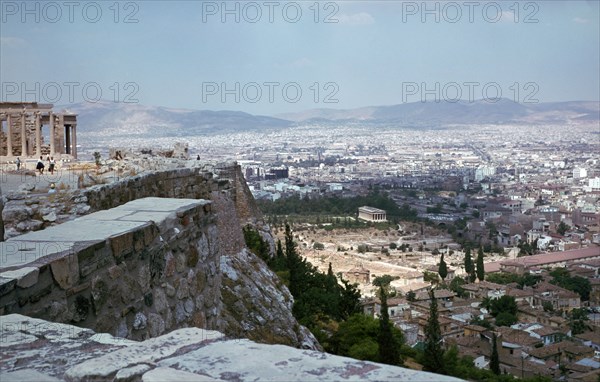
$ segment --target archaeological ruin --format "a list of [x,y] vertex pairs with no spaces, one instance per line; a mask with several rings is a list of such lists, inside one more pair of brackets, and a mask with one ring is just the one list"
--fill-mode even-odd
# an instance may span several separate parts
[[[0,157],[10,158],[17,157],[36,157],[47,155],[59,158],[66,156],[77,158],[77,115],[67,111],[57,112],[53,111],[53,105],[34,102],[0,102]],[[47,143],[44,139],[45,136],[49,137]],[[43,135],[45,126],[47,134]]]

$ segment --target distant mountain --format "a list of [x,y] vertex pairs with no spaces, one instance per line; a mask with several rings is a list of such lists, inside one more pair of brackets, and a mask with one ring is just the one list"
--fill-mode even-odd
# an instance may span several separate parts
[[258,116],[236,111],[220,111],[194,110],[147,106],[139,104],[125,103],[116,103],[108,101],[101,101],[94,103],[85,102],[63,106],[56,106],[56,110],[67,110],[78,114],[78,129],[88,137],[100,136],[109,137],[143,136],[150,137],[168,137],[206,135],[245,131],[258,131],[284,128],[295,124],[289,121],[267,116]]
[[297,122],[309,123],[314,122],[362,122],[394,124],[409,126],[434,126],[458,124],[502,124],[515,123],[534,124],[588,122],[600,121],[600,102],[579,101],[529,104],[517,103],[507,99],[502,99],[494,103],[482,100],[472,102],[460,101],[455,103],[445,102],[419,102],[385,106],[376,106],[345,110],[327,109],[314,109],[296,113],[278,114],[276,117]]
[[178,137],[205,135],[251,131],[272,131],[304,124],[330,124],[351,123],[382,124],[416,128],[433,128],[459,124],[547,124],[600,123],[600,103],[579,101],[553,103],[521,104],[503,99],[495,103],[483,101],[450,103],[446,102],[409,103],[389,106],[373,106],[347,110],[325,109],[314,109],[297,113],[281,114],[274,117],[254,115],[237,111],[217,111],[181,109],[102,101],[94,103],[82,103],[55,107],[59,111],[65,109],[78,114],[78,129],[85,140],[108,138],[112,139]]

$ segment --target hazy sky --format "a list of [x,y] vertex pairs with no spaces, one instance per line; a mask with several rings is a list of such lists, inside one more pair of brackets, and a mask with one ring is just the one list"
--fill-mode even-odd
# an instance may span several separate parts
[[312,108],[348,108],[419,101],[423,98],[440,100],[493,98],[499,95],[519,102],[583,100],[599,100],[600,44],[598,1],[416,1],[344,1],[335,2],[223,1],[40,2],[0,1],[0,73],[2,85],[2,100],[25,100],[59,104],[98,99],[182,108],[243,111],[268,115]]

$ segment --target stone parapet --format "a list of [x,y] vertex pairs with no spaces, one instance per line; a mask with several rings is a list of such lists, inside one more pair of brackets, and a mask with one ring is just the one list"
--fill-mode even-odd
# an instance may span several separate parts
[[17,313],[63,323],[72,323],[117,336],[138,339],[154,337],[176,328],[191,326],[218,329],[221,311],[219,257],[220,248],[215,216],[210,201],[186,199],[146,198],[130,202],[109,210],[97,212],[53,227],[12,238],[0,244],[0,314]]

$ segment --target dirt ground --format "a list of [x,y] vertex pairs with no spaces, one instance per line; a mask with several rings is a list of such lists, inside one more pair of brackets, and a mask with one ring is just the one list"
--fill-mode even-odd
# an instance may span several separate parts
[[[356,268],[363,268],[369,270],[371,282],[375,276],[389,275],[400,278],[393,284],[405,286],[409,290],[411,283],[418,286],[416,280],[426,270],[431,266],[436,269],[441,256],[430,253],[435,249],[445,253],[445,259],[450,269],[454,269],[457,275],[464,275],[463,265],[464,261],[464,253],[456,248],[451,256],[449,250],[441,247],[455,244],[445,231],[431,227],[425,227],[421,236],[420,225],[409,223],[401,225],[402,231],[391,228],[385,231],[374,228],[360,229],[334,229],[329,231],[313,227],[296,227],[294,234],[301,253],[307,260],[321,271],[326,273],[330,262],[334,273],[342,272],[346,278],[346,272]],[[359,282],[359,288],[364,296],[373,295],[375,288],[372,284]],[[389,249],[390,243],[394,243],[399,247],[403,244],[407,244],[412,247],[411,251],[404,252],[399,249]],[[366,245],[371,249],[364,253],[358,253],[358,245]],[[318,250],[313,247],[315,242],[324,244],[324,249]],[[486,261],[494,261],[502,257],[487,255]],[[420,243],[424,247],[423,251],[418,251]],[[471,253],[475,259],[476,253]],[[281,230],[278,235],[282,235]]]

